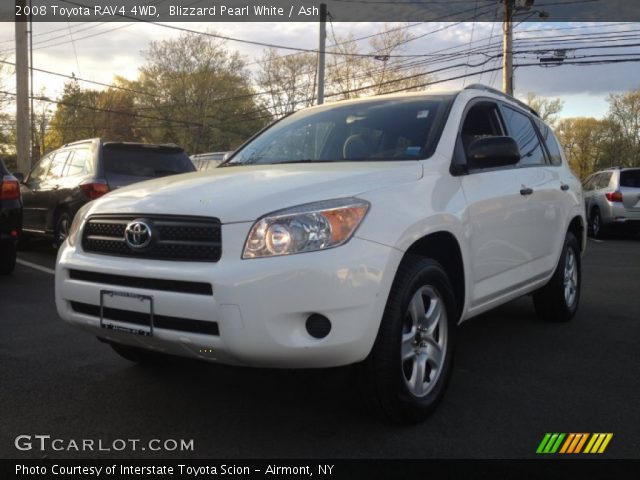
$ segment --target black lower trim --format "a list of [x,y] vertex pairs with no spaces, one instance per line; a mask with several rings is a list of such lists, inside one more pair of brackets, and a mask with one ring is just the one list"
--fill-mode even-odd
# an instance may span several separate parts
[[147,278],[108,274],[80,270],[70,269],[69,274],[70,279],[96,283],[119,286],[184,293],[203,295],[213,295],[212,287],[209,283]]
[[[219,336],[219,331],[218,323],[214,322],[198,320],[176,317],[154,314],[153,318],[154,322],[154,328],[180,331]],[[104,317],[110,320],[119,321],[140,325],[150,326],[150,315],[143,313],[107,307],[103,307],[103,311]],[[74,312],[100,318],[100,306],[72,301],[71,306]]]

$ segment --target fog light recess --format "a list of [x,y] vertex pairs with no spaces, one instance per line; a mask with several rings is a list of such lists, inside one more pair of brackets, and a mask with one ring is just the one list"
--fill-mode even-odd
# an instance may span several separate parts
[[326,317],[320,314],[314,313],[307,318],[305,326],[308,333],[313,337],[319,339],[325,338],[329,334],[331,330],[331,324],[330,320]]

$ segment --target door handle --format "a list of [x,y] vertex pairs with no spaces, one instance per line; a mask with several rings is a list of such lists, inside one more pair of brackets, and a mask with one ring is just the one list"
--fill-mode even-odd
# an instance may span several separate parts
[[560,187],[562,191],[566,191],[570,188],[568,184],[561,184],[561,187]]
[[533,189],[531,188],[523,188],[520,190],[520,194],[524,196],[530,195],[533,193]]

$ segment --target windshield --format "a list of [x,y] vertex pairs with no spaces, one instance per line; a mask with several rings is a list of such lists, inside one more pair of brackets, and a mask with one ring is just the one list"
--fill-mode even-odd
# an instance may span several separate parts
[[364,161],[377,160],[414,160],[424,158],[430,155],[440,133],[443,120],[452,97],[446,96],[430,96],[392,99],[382,99],[363,102],[329,105],[316,109],[303,110],[283,119],[269,128],[246,145],[224,165],[293,163],[298,162]]

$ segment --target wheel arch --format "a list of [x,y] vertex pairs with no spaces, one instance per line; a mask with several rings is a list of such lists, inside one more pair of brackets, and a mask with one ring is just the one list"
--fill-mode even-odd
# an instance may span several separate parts
[[61,214],[65,212],[69,212],[70,208],[67,204],[63,203],[59,203],[53,210],[52,212],[49,226],[51,231],[55,233],[56,226],[59,218]]
[[417,255],[433,259],[439,262],[443,267],[449,276],[454,290],[457,310],[456,313],[459,321],[462,315],[465,303],[466,296],[465,271],[462,250],[460,245],[455,235],[448,231],[437,231],[426,235],[414,241],[405,252],[403,259],[408,255]]
[[572,233],[578,241],[580,248],[582,254],[585,250],[586,242],[586,230],[584,220],[581,215],[576,215],[570,222],[568,226],[567,231]]

